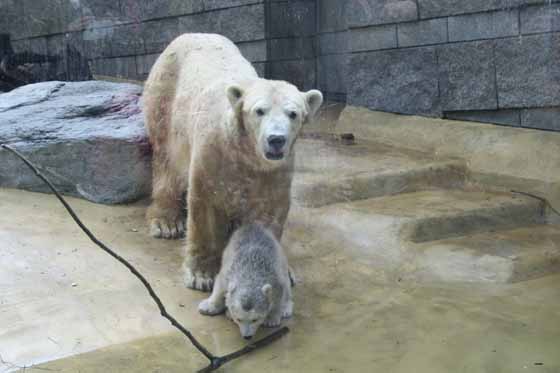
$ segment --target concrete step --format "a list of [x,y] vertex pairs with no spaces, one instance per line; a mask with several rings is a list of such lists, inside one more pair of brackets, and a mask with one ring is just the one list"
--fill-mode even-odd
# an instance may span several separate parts
[[490,232],[420,244],[415,247],[417,254],[413,278],[429,281],[492,282],[503,283],[518,282],[560,272],[560,225],[537,225],[496,232]]
[[323,139],[303,139],[297,144],[295,174],[292,192],[296,204],[307,207],[318,207],[339,202],[359,200],[387,195],[437,188],[461,188],[465,181],[466,169],[464,162],[451,159],[433,160],[424,154],[386,146],[379,144],[362,142],[352,145],[345,145],[335,141],[327,141]]
[[[509,229],[544,222],[542,201],[525,196],[508,193],[450,190],[429,190],[402,194],[326,206],[312,210],[313,221],[329,229],[337,230],[355,244],[362,244],[375,241],[380,234],[386,234],[380,230],[391,228],[401,240],[415,242],[424,242],[502,229]],[[357,234],[357,229],[362,233]]]

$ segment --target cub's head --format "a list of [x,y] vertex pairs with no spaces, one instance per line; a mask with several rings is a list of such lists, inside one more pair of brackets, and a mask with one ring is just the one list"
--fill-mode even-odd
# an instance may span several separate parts
[[266,319],[272,307],[272,288],[270,284],[266,284],[262,288],[248,289],[238,289],[235,287],[229,287],[226,299],[226,304],[229,315],[234,322],[238,325],[242,337],[248,340],[252,338],[260,326]]
[[268,167],[280,165],[291,156],[293,146],[303,124],[312,120],[323,102],[323,96],[319,90],[311,90],[307,92],[301,92],[293,85],[283,81],[275,81],[263,79],[257,79],[245,85],[232,85],[227,88],[226,93],[237,120],[237,124],[245,134],[249,136],[257,154],[265,163]]

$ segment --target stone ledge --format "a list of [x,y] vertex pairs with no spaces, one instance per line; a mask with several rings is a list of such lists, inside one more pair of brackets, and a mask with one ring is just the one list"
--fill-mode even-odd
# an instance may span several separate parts
[[358,138],[370,139],[388,145],[432,153],[435,160],[444,157],[454,157],[465,160],[477,182],[506,190],[515,189],[533,193],[547,199],[556,209],[560,209],[560,175],[557,168],[560,163],[560,133],[466,122],[384,113],[351,106],[346,106],[334,131],[341,133],[351,132]]

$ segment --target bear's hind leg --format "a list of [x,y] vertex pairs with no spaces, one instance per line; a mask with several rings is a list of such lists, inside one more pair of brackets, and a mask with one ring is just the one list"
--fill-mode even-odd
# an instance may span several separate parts
[[201,190],[207,191],[207,187],[199,182],[189,182],[189,188],[188,199],[189,211],[187,219],[187,247],[185,259],[183,265],[185,285],[189,288],[204,291],[211,291],[214,283],[214,278],[219,271],[222,254],[228,240],[228,220],[223,211],[215,207],[208,198],[202,198],[203,194]]
[[184,195],[187,187],[179,179],[169,168],[166,162],[162,160],[163,157],[159,154],[154,153],[153,164],[153,177],[152,202],[147,211],[147,219],[149,226],[151,236],[157,238],[174,239],[183,237],[185,233],[186,211],[185,200]]

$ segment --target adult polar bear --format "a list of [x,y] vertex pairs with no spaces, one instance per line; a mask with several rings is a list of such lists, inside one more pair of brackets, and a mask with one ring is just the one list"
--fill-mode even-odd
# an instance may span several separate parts
[[153,151],[153,181],[152,202],[146,214],[152,237],[177,238],[184,233],[185,213],[184,193],[186,192],[187,222],[186,226],[187,250],[183,266],[186,287],[206,291],[211,290],[214,278],[219,270],[221,256],[232,230],[243,222],[261,221],[280,240],[290,204],[290,192],[294,159],[293,146],[302,125],[314,117],[323,101],[320,91],[314,90],[303,93],[287,82],[260,79],[254,69],[229,39],[215,34],[184,34],[173,41],[156,61],[146,82],[143,98],[146,124]]

